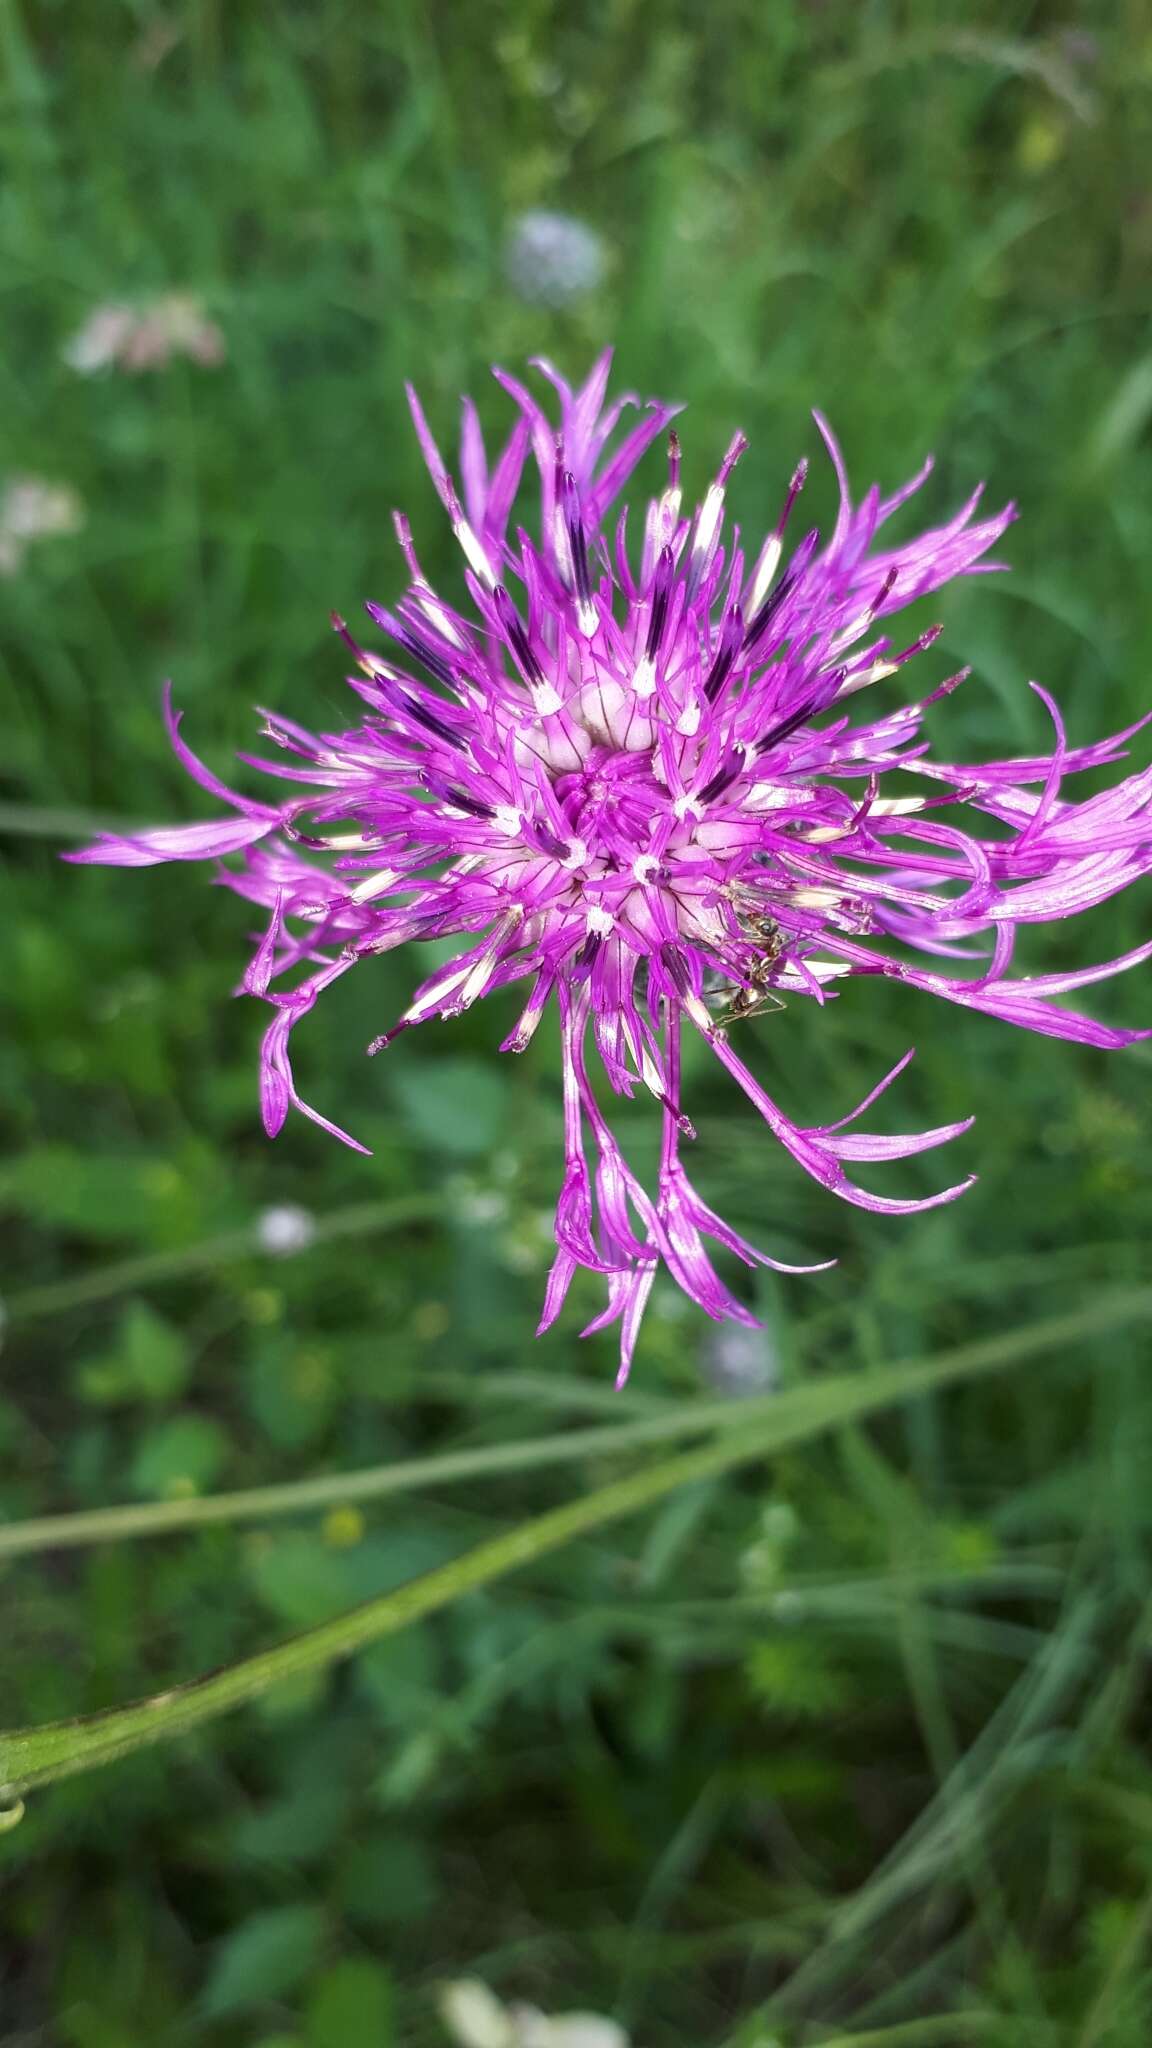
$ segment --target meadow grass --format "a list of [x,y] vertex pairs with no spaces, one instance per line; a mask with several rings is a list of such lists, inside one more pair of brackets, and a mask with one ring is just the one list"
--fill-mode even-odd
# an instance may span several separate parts
[[[6,1339],[0,1388],[0,1509],[6,1521],[257,1487],[420,1457],[495,1455],[489,1477],[277,1524],[195,1527],[161,1540],[4,1561],[0,1725],[52,1720],[149,1693],[374,1597],[619,1472],[619,1453],[496,1477],[502,1447],[578,1421],[638,1423],[710,1395],[710,1329],[671,1292],[657,1290],[629,1395],[611,1402],[612,1340],[574,1338],[592,1289],[545,1342],[531,1336],[548,1253],[561,1112],[551,1042],[498,1062],[499,1004],[362,1060],[421,968],[404,957],[352,978],[300,1034],[304,1092],[374,1147],[365,1163],[299,1120],[270,1148],[255,1112],[256,1006],[228,1002],[247,949],[244,911],[192,870],[67,871],[55,853],[96,818],[201,816],[162,739],[158,683],[171,674],[195,747],[223,771],[260,702],[324,724],[346,696],[327,616],[399,587],[390,511],[404,505],[430,571],[457,573],[402,402],[411,375],[445,439],[467,388],[494,427],[508,414],[487,367],[543,352],[574,373],[611,337],[624,384],[683,399],[686,479],[699,488],[737,424],[754,444],[731,489],[738,518],[762,525],[825,409],[859,483],[897,484],[934,448],[928,509],[941,516],[981,477],[1023,512],[1005,547],[1014,572],[949,595],[932,680],[971,660],[973,681],[939,710],[933,736],[950,759],[1023,749],[1046,737],[1030,676],[1056,692],[1078,744],[1145,712],[1151,651],[1152,33],[1142,10],[734,0],[712,11],[615,0],[152,7],[146,2],[0,5],[1,468],[71,485],[88,512],[82,532],[40,542],[0,588],[6,1029],[0,1042]],[[769,1473],[703,1479],[618,1531],[605,1529],[185,1744],[39,1794],[0,1845],[0,2043],[96,2048],[444,2042],[435,1986],[467,1972],[545,2008],[615,2012],[642,2048],[1144,2048],[1152,2021],[1152,1775],[1146,1747],[1152,1409],[1147,1334],[1138,1326],[1054,1346],[1044,1365],[938,1394],[783,1453]],[[978,1115],[960,1150],[981,1181],[961,1205],[901,1223],[845,1209],[806,1181],[703,1065],[691,1075],[700,1183],[740,1228],[781,1257],[838,1257],[818,1279],[763,1283],[767,1365],[789,1389],[1029,1328],[1147,1278],[1150,1053],[1102,1056],[866,985],[814,1020],[804,1005],[747,1028],[760,1065],[798,1116],[838,1113],[913,1042],[899,1127]],[[222,366],[80,377],[61,351],[96,304],[197,291],[228,343]],[[518,301],[502,268],[510,220],[535,205],[574,212],[605,237],[604,283],[562,311]],[[1148,902],[1135,896],[1023,948],[1037,969],[1108,957],[1147,936]],[[278,1263],[258,1251],[256,1219],[288,1201],[320,1219],[317,1246]],[[1147,973],[1095,993],[1113,1019],[1149,1020]],[[640,1110],[621,1121],[638,1159],[649,1140]],[[833,487],[814,463],[816,518]]]

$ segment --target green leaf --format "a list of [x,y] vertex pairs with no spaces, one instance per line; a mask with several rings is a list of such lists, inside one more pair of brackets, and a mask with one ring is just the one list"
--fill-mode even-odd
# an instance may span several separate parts
[[219,1946],[203,1995],[203,2011],[214,2018],[233,2013],[271,1999],[279,1999],[300,1983],[314,1967],[324,1938],[326,1923],[322,1909],[308,1906],[289,1906],[259,1913],[244,1922]]
[[401,1730],[426,1717],[429,1709],[434,1709],[439,1698],[432,1641],[428,1629],[414,1627],[401,1638],[394,1638],[375,1645],[365,1653],[357,1674],[361,1687],[371,1699],[380,1720]]
[[506,1116],[508,1088],[504,1074],[489,1061],[447,1057],[408,1067],[397,1085],[399,1107],[416,1135],[436,1150],[463,1157],[489,1153],[499,1142]]
[[112,1352],[82,1362],[76,1380],[81,1398],[95,1405],[108,1405],[123,1401],[141,1400],[160,1402],[180,1394],[187,1380],[191,1363],[185,1338],[174,1326],[143,1302],[133,1301],[120,1318],[118,1341]]
[[209,1418],[194,1414],[183,1414],[150,1429],[143,1438],[132,1467],[133,1483],[138,1493],[170,1498],[199,1493],[212,1482],[221,1465],[227,1446],[227,1439],[222,1428]]
[[145,1399],[160,1401],[172,1398],[183,1390],[189,1374],[190,1360],[186,1340],[179,1330],[144,1302],[133,1301],[121,1317],[120,1348],[132,1389]]
[[426,1844],[416,1836],[390,1834],[356,1842],[341,1863],[338,1881],[339,1902],[351,1918],[371,1926],[388,1926],[418,1919],[435,1905],[437,1890],[435,1867]]
[[302,1783],[286,1797],[241,1817],[231,1837],[236,1852],[264,1862],[307,1862],[326,1852],[346,1822],[347,1798],[327,1781],[319,1784]]
[[[724,1472],[891,1404],[961,1379],[998,1370],[1065,1344],[1147,1317],[1152,1310],[1152,1290],[1142,1289],[1097,1301],[1090,1309],[945,1354],[936,1360],[823,1379],[760,1403],[730,1404],[726,1426],[713,1441],[577,1498],[477,1546],[465,1555],[391,1592],[226,1669],[119,1710],[0,1734],[0,1786],[12,1795],[112,1760],[145,1745],[173,1738],[263,1694],[282,1681],[320,1670],[444,1607],[466,1594],[690,1483]],[[1100,1358],[1115,1357],[1118,1346],[1100,1347]]]
[[321,1975],[307,2007],[306,2032],[309,2048],[366,2048],[388,2048],[393,2039],[391,1982],[385,1970],[368,1960],[344,1960],[332,1966]]
[[349,1594],[346,1556],[325,1545],[318,1536],[302,1531],[294,1531],[273,1538],[263,1537],[249,1562],[249,1576],[263,1604],[281,1620],[300,1628],[324,1620],[348,1604]]
[[249,1370],[246,1399],[252,1415],[274,1444],[284,1449],[299,1449],[322,1432],[330,1413],[338,1385],[329,1353],[320,1346],[305,1348],[278,1332],[257,1343]]

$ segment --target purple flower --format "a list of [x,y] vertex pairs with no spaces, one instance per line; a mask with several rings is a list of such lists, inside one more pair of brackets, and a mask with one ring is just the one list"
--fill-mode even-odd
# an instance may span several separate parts
[[[929,471],[885,499],[874,486],[853,506],[836,441],[816,415],[840,485],[833,533],[790,534],[807,467],[795,469],[777,524],[750,561],[724,516],[726,485],[747,444],[738,433],[698,506],[682,507],[679,441],[667,435],[668,481],[629,538],[621,489],[678,408],[606,397],[609,353],[577,391],[539,362],[560,403],[558,426],[520,382],[495,372],[520,414],[508,443],[490,464],[474,406],[464,402],[458,493],[414,394],[415,431],[465,560],[470,612],[448,606],[424,579],[404,517],[394,521],[411,580],[394,610],[366,606],[389,650],[362,650],[339,618],[363,708],[353,729],[320,737],[271,714],[263,727],[279,758],[254,763],[290,786],[284,802],[258,803],[228,790],[188,750],[169,704],[169,736],[185,768],[230,810],[219,822],[102,838],[72,859],[132,866],[244,853],[222,879],[271,914],[242,986],[273,1005],[262,1054],[263,1121],[274,1135],[292,1105],[355,1145],[296,1093],[289,1034],[324,988],[362,959],[414,940],[454,938],[461,948],[368,1050],[433,1017],[451,1018],[506,983],[527,982],[526,1006],[503,1049],[522,1051],[552,1002],[562,1032],[565,1163],[542,1329],[556,1318],[578,1266],[605,1276],[608,1303],[589,1329],[621,1321],[621,1380],[627,1375],[643,1310],[660,1263],[711,1317],[756,1323],[712,1267],[709,1238],[745,1262],[795,1272],[745,1243],[696,1193],[680,1155],[693,1130],[680,1100],[680,1029],[687,1018],[803,1169],[843,1199],[885,1214],[925,1209],[963,1193],[967,1180],[923,1199],[874,1196],[848,1178],[851,1164],[897,1160],[959,1136],[966,1121],[899,1138],[868,1135],[856,1122],[907,1063],[903,1059],[847,1117],[804,1128],[785,1115],[731,1045],[733,1023],[794,996],[825,1005],[850,975],[882,975],[1036,1031],[1112,1048],[1149,1034],[1103,1026],[1059,1005],[1066,992],[1148,959],[1152,942],[1102,966],[1010,979],[1016,926],[1057,919],[1102,902],[1152,866],[1152,769],[1077,803],[1062,794],[1066,776],[1121,760],[1129,733],[1071,749],[1056,704],[1034,684],[1053,722],[1050,753],[960,767],[928,757],[923,713],[965,678],[962,670],[913,703],[861,712],[866,687],[889,684],[940,630],[899,645],[888,619],[955,577],[997,567],[984,559],[1014,512],[976,519],[979,491],[945,524],[900,544],[886,528]],[[623,1156],[588,1065],[593,1049],[612,1094],[646,1089],[659,1107],[664,1137],[655,1187],[643,1186]],[[534,536],[509,525],[529,458],[539,473],[540,517]]]

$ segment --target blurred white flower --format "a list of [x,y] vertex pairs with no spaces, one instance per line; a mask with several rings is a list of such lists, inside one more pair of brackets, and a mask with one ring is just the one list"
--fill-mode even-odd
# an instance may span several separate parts
[[558,307],[594,290],[602,281],[606,268],[606,247],[599,235],[579,220],[558,212],[532,210],[519,215],[511,224],[505,254],[505,272],[513,291],[529,302]]
[[63,350],[64,361],[72,368],[83,374],[90,374],[117,361],[137,321],[137,316],[130,306],[110,303],[94,310]]
[[84,511],[79,495],[68,486],[53,483],[32,475],[10,477],[0,489],[0,575],[14,575],[21,567],[28,545],[39,538],[75,532],[83,525]]
[[549,2017],[530,2006],[519,2004],[505,2007],[481,1980],[465,1979],[447,1985],[441,1997],[441,2014],[450,2033],[460,2048],[629,2048],[628,2037],[615,2021],[593,2014],[574,2013]]
[[779,1382],[779,1363],[775,1346],[768,1330],[731,1323],[721,1325],[706,1335],[703,1347],[703,1363],[706,1376],[719,1393],[736,1397],[753,1396],[770,1392]]
[[257,1235],[260,1246],[268,1255],[287,1258],[309,1248],[316,1238],[316,1223],[312,1214],[300,1205],[283,1204],[269,1207],[261,1213],[257,1225]]
[[191,293],[172,293],[138,304],[111,301],[94,309],[63,350],[64,362],[85,376],[110,367],[136,373],[165,366],[174,356],[182,355],[204,367],[216,367],[225,359],[226,345],[222,331],[207,315],[201,299]]
[[440,2002],[440,2010],[448,2031],[461,2048],[515,2048],[515,2037],[510,2016],[486,1985],[479,1980],[464,1979],[445,1986]]

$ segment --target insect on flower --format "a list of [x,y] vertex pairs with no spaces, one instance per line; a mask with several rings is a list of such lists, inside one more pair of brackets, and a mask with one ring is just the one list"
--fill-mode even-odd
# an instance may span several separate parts
[[712,1013],[716,1029],[726,1029],[730,1024],[785,1007],[784,1001],[772,988],[774,969],[784,950],[784,935],[775,918],[765,913],[754,897],[746,899],[738,885],[733,885],[728,892],[743,938],[747,941],[749,950],[746,967],[747,980],[727,987],[719,980],[710,990],[706,976],[705,993],[724,994],[723,1004]]
[[[262,1113],[272,1135],[293,1106],[355,1145],[296,1092],[289,1035],[326,987],[363,960],[411,941],[455,938],[461,950],[428,978],[370,1051],[434,1017],[452,1018],[505,984],[527,983],[525,1009],[503,1048],[522,1051],[553,1003],[561,1028],[565,1161],[542,1328],[554,1321],[578,1267],[604,1276],[608,1303],[589,1329],[620,1320],[622,1379],[659,1265],[714,1319],[756,1320],[714,1270],[706,1239],[746,1262],[796,1272],[745,1242],[694,1190],[680,1152],[693,1130],[681,1101],[680,1039],[687,1019],[799,1164],[828,1190],[868,1210],[900,1214],[954,1199],[968,1179],[923,1198],[873,1195],[848,1178],[850,1164],[895,1161],[958,1137],[966,1121],[894,1138],[854,1128],[911,1053],[847,1117],[805,1128],[786,1116],[732,1046],[730,1026],[785,998],[827,1003],[851,976],[883,976],[1031,1030],[1113,1048],[1149,1034],[1106,1026],[1060,1006],[1065,993],[1148,959],[1152,941],[1104,965],[1012,979],[1015,930],[1096,906],[1152,867],[1152,771],[1146,768],[1079,802],[1064,796],[1065,777],[1120,761],[1130,732],[1071,748],[1056,703],[1036,685],[1055,733],[1048,753],[961,767],[934,759],[920,733],[926,710],[962,683],[967,670],[904,702],[904,668],[934,643],[937,627],[901,645],[889,622],[913,600],[980,569],[1014,511],[977,519],[979,491],[945,524],[897,543],[886,531],[930,468],[886,498],[874,486],[854,505],[835,439],[816,415],[840,488],[834,530],[791,537],[807,464],[793,473],[778,521],[751,561],[724,516],[728,481],[747,444],[738,433],[698,505],[683,504],[674,406],[607,398],[610,354],[574,390],[544,361],[559,420],[517,379],[495,372],[518,414],[508,442],[490,462],[474,406],[464,401],[458,490],[413,393],[413,421],[435,486],[463,554],[470,609],[450,607],[427,582],[402,515],[394,522],[410,580],[394,610],[367,604],[387,651],[363,649],[339,618],[362,708],[350,730],[320,736],[270,713],[263,728],[276,757],[255,762],[289,787],[278,804],[233,793],[189,751],[168,701],[170,741],[185,768],[230,811],[219,821],[102,838],[71,859],[130,866],[241,854],[221,878],[269,915],[243,986],[273,1006],[262,1054]],[[645,1187],[625,1159],[589,1071],[593,1049],[611,1093],[649,1091],[663,1123],[656,1186]],[[629,536],[619,496],[642,456],[666,438],[667,480]],[[509,526],[528,461],[537,471],[540,516],[533,535]],[[857,715],[861,692],[892,682],[874,712]]]

